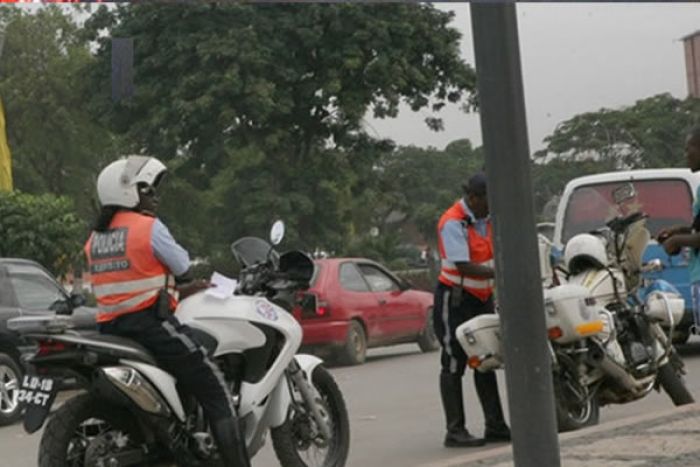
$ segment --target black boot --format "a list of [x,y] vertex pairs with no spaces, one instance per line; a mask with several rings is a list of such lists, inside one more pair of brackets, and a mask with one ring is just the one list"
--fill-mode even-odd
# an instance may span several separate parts
[[474,380],[477,393],[483,410],[485,422],[485,432],[484,437],[487,442],[509,441],[511,439],[510,430],[505,422],[498,389],[496,376],[494,372],[490,372],[482,373],[475,370],[474,375]]
[[211,428],[213,437],[218,449],[222,467],[251,467],[250,461],[246,446],[244,433],[241,426],[239,418],[223,418],[211,423]]
[[462,379],[460,375],[445,373],[440,373],[440,392],[446,420],[447,433],[443,444],[447,447],[471,447],[482,446],[486,443],[483,439],[477,438],[469,434],[465,427],[465,421],[462,388]]

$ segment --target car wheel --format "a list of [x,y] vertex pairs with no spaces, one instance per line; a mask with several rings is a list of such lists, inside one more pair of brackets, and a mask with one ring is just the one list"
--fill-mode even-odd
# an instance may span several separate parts
[[429,352],[437,350],[440,346],[439,341],[435,333],[433,323],[433,310],[431,308],[427,310],[425,326],[419,337],[417,342],[421,351],[424,352]]
[[17,362],[7,354],[0,353],[0,426],[9,425],[20,419],[23,409],[23,405],[18,400],[21,380],[23,373]]
[[358,321],[352,320],[350,324],[345,344],[342,348],[338,359],[341,364],[348,365],[355,365],[363,363],[365,361],[367,348],[367,338],[363,327]]

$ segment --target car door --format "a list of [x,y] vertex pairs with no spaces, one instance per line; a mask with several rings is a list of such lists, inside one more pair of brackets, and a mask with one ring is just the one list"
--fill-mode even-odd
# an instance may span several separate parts
[[381,306],[379,317],[380,332],[387,339],[395,339],[415,335],[418,328],[422,328],[424,319],[421,314],[420,305],[417,301],[410,299],[410,294],[405,292],[398,279],[390,273],[376,264],[370,263],[358,263],[359,268]]
[[6,265],[10,285],[13,290],[19,310],[22,315],[38,315],[52,313],[62,303],[67,305],[69,298],[63,289],[57,284],[53,278],[41,269],[30,264],[18,263],[10,263]]

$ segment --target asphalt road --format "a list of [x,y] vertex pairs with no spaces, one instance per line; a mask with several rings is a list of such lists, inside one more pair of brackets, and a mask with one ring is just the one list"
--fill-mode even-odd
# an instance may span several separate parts
[[[367,362],[361,366],[332,368],[332,372],[344,394],[350,415],[351,443],[348,467],[399,467],[420,466],[464,454],[464,449],[446,449],[442,447],[444,423],[437,385],[439,366],[439,353],[422,354],[414,344],[369,351]],[[36,465],[39,436],[27,436],[19,425],[0,428],[0,450],[3,466],[20,467]],[[601,422],[609,421],[674,407],[666,394],[654,392],[642,400],[623,405],[604,407],[601,411]],[[700,400],[700,338],[695,337],[681,349],[688,371],[687,381],[691,392]],[[483,419],[470,376],[465,383],[468,429],[479,436],[483,429]],[[273,467],[279,465],[269,444],[253,460],[253,467]],[[502,399],[507,410],[506,388],[503,372],[499,371],[499,380]],[[483,448],[470,448],[471,452],[494,445]]]

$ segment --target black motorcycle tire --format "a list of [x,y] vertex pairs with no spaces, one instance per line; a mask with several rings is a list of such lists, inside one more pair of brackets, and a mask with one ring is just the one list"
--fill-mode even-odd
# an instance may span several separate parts
[[594,396],[588,399],[587,403],[582,413],[573,412],[566,402],[564,393],[560,385],[555,384],[555,404],[558,428],[558,432],[563,432],[574,431],[589,426],[597,425],[599,421],[600,409],[598,398]]
[[688,390],[681,376],[677,374],[672,364],[670,362],[659,368],[657,379],[659,384],[669,396],[674,404],[674,405],[678,406],[693,403],[694,399]]
[[[350,432],[348,414],[342,394],[331,374],[323,366],[316,366],[312,374],[312,383],[324,401],[331,418],[333,435],[328,452],[324,459],[322,467],[343,467],[346,462],[349,450],[350,440]],[[292,417],[293,413],[290,409],[290,414],[284,424],[271,430],[271,436],[274,450],[282,467],[309,467],[301,457],[298,450],[299,446],[303,441],[296,438]]]
[[68,467],[81,466],[85,464],[80,460],[68,463],[68,451],[70,442],[74,439],[76,432],[82,423],[93,418],[107,422],[110,426],[132,436],[135,442],[141,442],[143,435],[142,431],[134,421],[134,417],[125,409],[111,405],[89,394],[83,394],[70,399],[51,415],[42,436],[39,451],[39,467]]

